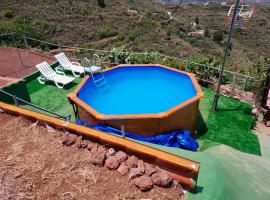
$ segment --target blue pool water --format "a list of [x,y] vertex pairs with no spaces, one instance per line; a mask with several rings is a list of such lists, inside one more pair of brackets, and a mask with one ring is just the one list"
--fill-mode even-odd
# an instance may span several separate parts
[[103,90],[99,90],[94,84],[91,78],[87,81],[78,93],[78,98],[82,100],[100,113],[105,114],[151,114],[163,112],[195,96],[196,95],[196,91],[190,78],[186,75],[160,67],[155,66],[135,67],[129,66],[121,67],[105,72],[104,75],[108,85]]

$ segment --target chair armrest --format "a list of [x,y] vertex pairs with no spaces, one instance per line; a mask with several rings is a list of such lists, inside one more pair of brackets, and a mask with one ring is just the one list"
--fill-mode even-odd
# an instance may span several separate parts
[[55,68],[56,73],[61,75],[65,76],[65,73],[64,73],[62,68],[58,67]]
[[71,64],[79,66],[81,66],[81,64],[77,62],[71,62]]

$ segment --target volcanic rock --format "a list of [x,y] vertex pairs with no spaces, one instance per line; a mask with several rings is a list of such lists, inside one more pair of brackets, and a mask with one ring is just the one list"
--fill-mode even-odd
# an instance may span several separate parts
[[122,162],[117,170],[122,176],[128,173],[129,169],[125,162]]
[[115,155],[116,152],[114,148],[109,148],[106,154],[106,158],[107,158],[111,156]]
[[126,153],[122,151],[118,151],[115,155],[117,158],[118,162],[122,163],[123,162],[128,158],[126,157],[128,157]]
[[139,168],[132,168],[129,170],[128,179],[128,180],[136,178],[142,175],[142,173]]
[[126,162],[128,167],[130,168],[128,169],[135,168],[138,166],[138,158],[135,156],[130,156],[127,160]]
[[145,175],[150,176],[158,171],[156,170],[158,169],[154,168],[156,167],[148,163],[145,163]]
[[139,177],[134,179],[134,185],[138,187],[141,191],[147,191],[152,189],[154,184],[152,181],[151,177],[145,176],[141,176]]
[[163,172],[156,172],[158,173],[154,173],[151,177],[154,184],[161,187],[170,187],[173,181],[173,180],[167,173]]
[[94,165],[101,166],[99,167],[103,166],[105,158],[106,152],[103,148],[97,147],[99,148],[95,148],[91,149],[91,161]]
[[107,158],[105,162],[105,166],[109,169],[114,170],[116,170],[119,166],[120,165],[116,157],[117,156],[111,156]]
[[145,172],[145,168],[144,161],[142,160],[138,160],[138,167],[143,174]]

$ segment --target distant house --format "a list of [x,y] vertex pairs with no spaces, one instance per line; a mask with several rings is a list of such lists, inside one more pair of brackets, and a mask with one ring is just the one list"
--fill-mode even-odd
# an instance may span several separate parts
[[203,37],[205,32],[205,30],[199,30],[197,31],[189,32],[188,35],[194,37]]
[[228,4],[225,2],[221,2],[222,7],[223,6],[226,6]]
[[209,5],[209,2],[205,2],[207,3],[204,3],[202,4],[206,6]]

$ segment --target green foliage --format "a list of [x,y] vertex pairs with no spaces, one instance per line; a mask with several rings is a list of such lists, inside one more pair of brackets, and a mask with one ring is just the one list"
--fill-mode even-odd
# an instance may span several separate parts
[[84,7],[80,8],[80,14],[84,16],[88,16],[90,13],[88,8],[87,7]]
[[198,25],[199,25],[199,17],[197,15],[195,19],[195,24]]
[[211,34],[208,28],[206,28],[205,31],[204,36],[207,37],[211,37]]
[[[24,18],[18,17],[17,17],[11,22],[0,23],[0,32],[6,33],[11,32],[12,32],[16,33],[17,45],[20,47],[25,47],[23,37],[25,35],[29,36],[34,38],[41,39],[44,37],[42,32],[38,29],[36,27],[35,23],[32,21]],[[0,38],[0,43],[3,44],[8,44],[12,46],[13,44],[11,38],[6,38],[8,37],[4,38]]]
[[8,19],[12,19],[14,16],[13,12],[9,10],[8,10],[4,12],[4,17]]
[[221,42],[223,39],[223,31],[215,31],[213,34],[213,41],[218,42],[216,43],[221,43]]
[[112,27],[106,26],[98,30],[98,33],[101,38],[112,37],[118,35],[119,32],[117,28],[116,27]]
[[119,32],[119,34],[117,35],[117,39],[121,41],[125,39],[127,33],[123,31]]
[[266,82],[267,75],[267,71],[270,67],[270,58],[265,58],[267,57],[260,56],[255,65],[250,69],[249,73],[253,76],[255,77],[253,81],[252,79],[250,85],[250,90],[253,92],[257,103],[260,104],[262,97],[264,91],[263,90],[265,86]]
[[128,32],[128,36],[129,40],[134,41],[139,35],[139,33],[135,30],[131,30]]
[[152,64],[157,62],[158,57],[156,53],[150,53],[148,54],[133,54],[129,55],[129,56],[126,61],[129,63],[136,64]]
[[105,8],[106,7],[105,0],[97,0],[98,6],[102,8]]
[[[187,71],[191,72],[197,75],[202,81],[199,82],[204,85],[208,85],[209,83],[202,80],[207,80],[212,82],[216,82],[217,79],[219,74],[218,75],[218,71],[215,71],[211,68],[209,67],[217,67],[216,65],[218,64],[214,63],[212,58],[199,57],[194,55],[189,58],[188,66],[186,67]],[[200,64],[197,64],[198,63]]]
[[114,47],[110,52],[106,53],[105,57],[110,63],[117,64],[124,63],[122,64],[126,63],[127,58],[129,57],[129,53],[125,48],[125,46],[121,46],[119,47]]

